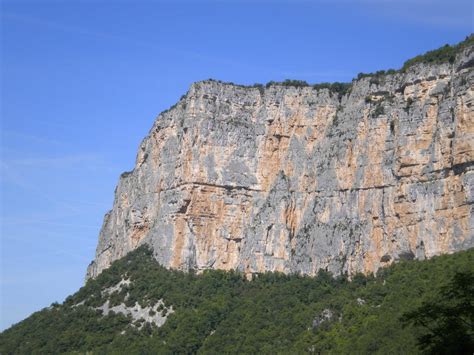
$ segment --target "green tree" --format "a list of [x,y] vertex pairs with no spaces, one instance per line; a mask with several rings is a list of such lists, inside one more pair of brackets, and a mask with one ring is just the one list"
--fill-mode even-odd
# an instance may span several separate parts
[[474,351],[474,273],[469,271],[457,272],[449,284],[441,288],[437,296],[431,300],[423,302],[421,306],[413,311],[405,313],[402,320],[405,324],[411,324],[417,327],[421,327],[424,331],[418,338],[418,345],[423,352],[430,354],[472,354]]

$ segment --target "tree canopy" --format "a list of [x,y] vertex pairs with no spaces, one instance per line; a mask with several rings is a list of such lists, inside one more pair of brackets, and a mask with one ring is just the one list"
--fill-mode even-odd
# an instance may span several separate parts
[[[425,261],[402,261],[380,271],[375,275],[338,276],[322,271],[315,277],[269,273],[255,275],[250,282],[240,272],[211,270],[198,274],[165,269],[156,262],[151,250],[142,246],[114,264],[61,304],[56,303],[34,314],[0,334],[0,354],[87,353],[149,354],[210,353],[338,353],[462,353],[468,350],[472,352],[473,282],[474,250],[436,257]],[[158,304],[161,300],[164,304],[158,311],[172,306],[173,310],[162,327],[118,313],[103,314],[98,307],[107,302],[132,306],[137,303],[144,307]],[[111,293],[104,292],[125,279],[131,282]]]

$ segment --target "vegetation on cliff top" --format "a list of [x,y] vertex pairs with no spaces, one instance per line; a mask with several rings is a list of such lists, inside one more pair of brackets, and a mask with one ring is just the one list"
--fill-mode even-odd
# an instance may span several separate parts
[[[368,77],[371,77],[371,83],[376,84],[383,80],[384,76],[405,72],[414,65],[422,63],[429,64],[434,64],[453,63],[457,54],[466,48],[474,45],[474,33],[465,38],[465,40],[455,45],[446,45],[442,47],[417,56],[406,61],[399,70],[392,69],[382,70],[372,73],[358,73],[357,80]],[[281,82],[271,81],[265,84],[242,85],[238,85],[231,82],[227,83],[235,86],[249,88],[258,88],[263,93],[264,89],[274,86],[293,87],[300,88],[307,87],[311,87],[317,90],[327,89],[331,92],[336,93],[341,97],[350,91],[352,83],[343,82],[325,83],[310,84],[303,80],[295,80],[287,79]],[[220,80],[208,79],[210,81],[221,82]]]
[[367,77],[371,77],[371,83],[377,84],[382,80],[385,75],[391,75],[405,72],[410,68],[418,64],[434,64],[453,63],[457,54],[466,48],[474,45],[474,35],[470,35],[465,38],[465,40],[453,46],[447,44],[442,47],[425,53],[405,61],[402,67],[398,70],[392,69],[382,70],[372,73],[359,73],[356,79],[361,79]]
[[414,65],[421,63],[436,64],[449,63],[453,63],[457,54],[466,48],[474,45],[474,33],[465,38],[465,40],[455,45],[451,46],[447,44],[444,46],[435,50],[429,51],[422,55],[419,55],[413,58],[406,61],[403,66],[401,70],[403,71]]
[[[151,250],[141,247],[115,263],[95,280],[89,280],[86,285],[62,304],[53,304],[0,334],[0,350],[1,354],[86,353],[125,353],[129,354],[174,353],[452,353],[468,353],[474,351],[473,316],[473,280],[474,250],[436,257],[426,261],[403,261],[369,276],[357,275],[350,281],[345,277],[334,278],[323,270],[315,277],[274,273],[259,274],[250,282],[241,273],[210,270],[199,275],[162,268],[153,258]],[[137,302],[143,306],[156,304],[160,300],[175,310],[160,329],[148,322],[139,330],[131,317],[112,313],[106,316],[96,309],[108,299],[115,304],[123,302],[130,306]],[[123,279],[132,280],[129,284],[109,295],[102,290],[118,284]]]
[[295,80],[287,79],[281,82],[271,81],[265,84],[256,83],[252,85],[242,85],[236,84],[232,82],[224,82],[210,78],[206,81],[217,82],[232,85],[239,87],[246,88],[257,88],[263,94],[265,89],[268,89],[274,86],[293,87],[298,88],[302,88],[306,87],[311,88],[318,90],[326,89],[341,96],[349,92],[352,85],[351,83],[337,82],[330,83],[328,82],[324,83],[310,84],[308,82],[301,80]]

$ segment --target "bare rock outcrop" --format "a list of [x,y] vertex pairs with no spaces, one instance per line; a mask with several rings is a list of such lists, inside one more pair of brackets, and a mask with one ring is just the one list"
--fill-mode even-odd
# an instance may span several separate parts
[[474,163],[474,50],[469,47],[458,54],[454,63],[414,65],[404,72],[360,78],[352,82],[349,92],[342,94],[323,88],[285,86],[276,84],[265,87],[246,87],[214,81],[196,82],[175,106],[159,115],[148,135],[140,145],[134,169],[120,177],[112,210],[106,214],[100,235],[95,259],[88,268],[88,277],[94,277],[116,260],[145,242],[153,247],[155,258],[166,267],[181,269],[237,269],[249,274],[266,271],[297,272],[313,275],[320,269],[341,273],[370,272],[401,258],[424,258],[474,247]]

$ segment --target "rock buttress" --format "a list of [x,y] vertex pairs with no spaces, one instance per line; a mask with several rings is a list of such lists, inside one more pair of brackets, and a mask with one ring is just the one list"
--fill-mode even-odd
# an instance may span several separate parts
[[172,108],[158,117],[148,135],[141,143],[133,172],[121,174],[112,210],[106,214],[100,236],[95,260],[89,267],[87,277],[95,277],[114,261],[143,243],[152,245],[157,260],[166,267],[180,269],[237,269],[247,273],[268,271],[295,272],[313,275],[321,268],[334,273],[371,272],[397,259],[416,258],[421,259],[474,246],[473,226],[474,174],[474,96],[473,47],[464,50],[453,64],[430,65],[419,64],[406,71],[380,77],[368,77],[353,81],[350,92],[342,96],[327,89],[273,85],[263,89],[209,81],[194,83],[184,97]]

